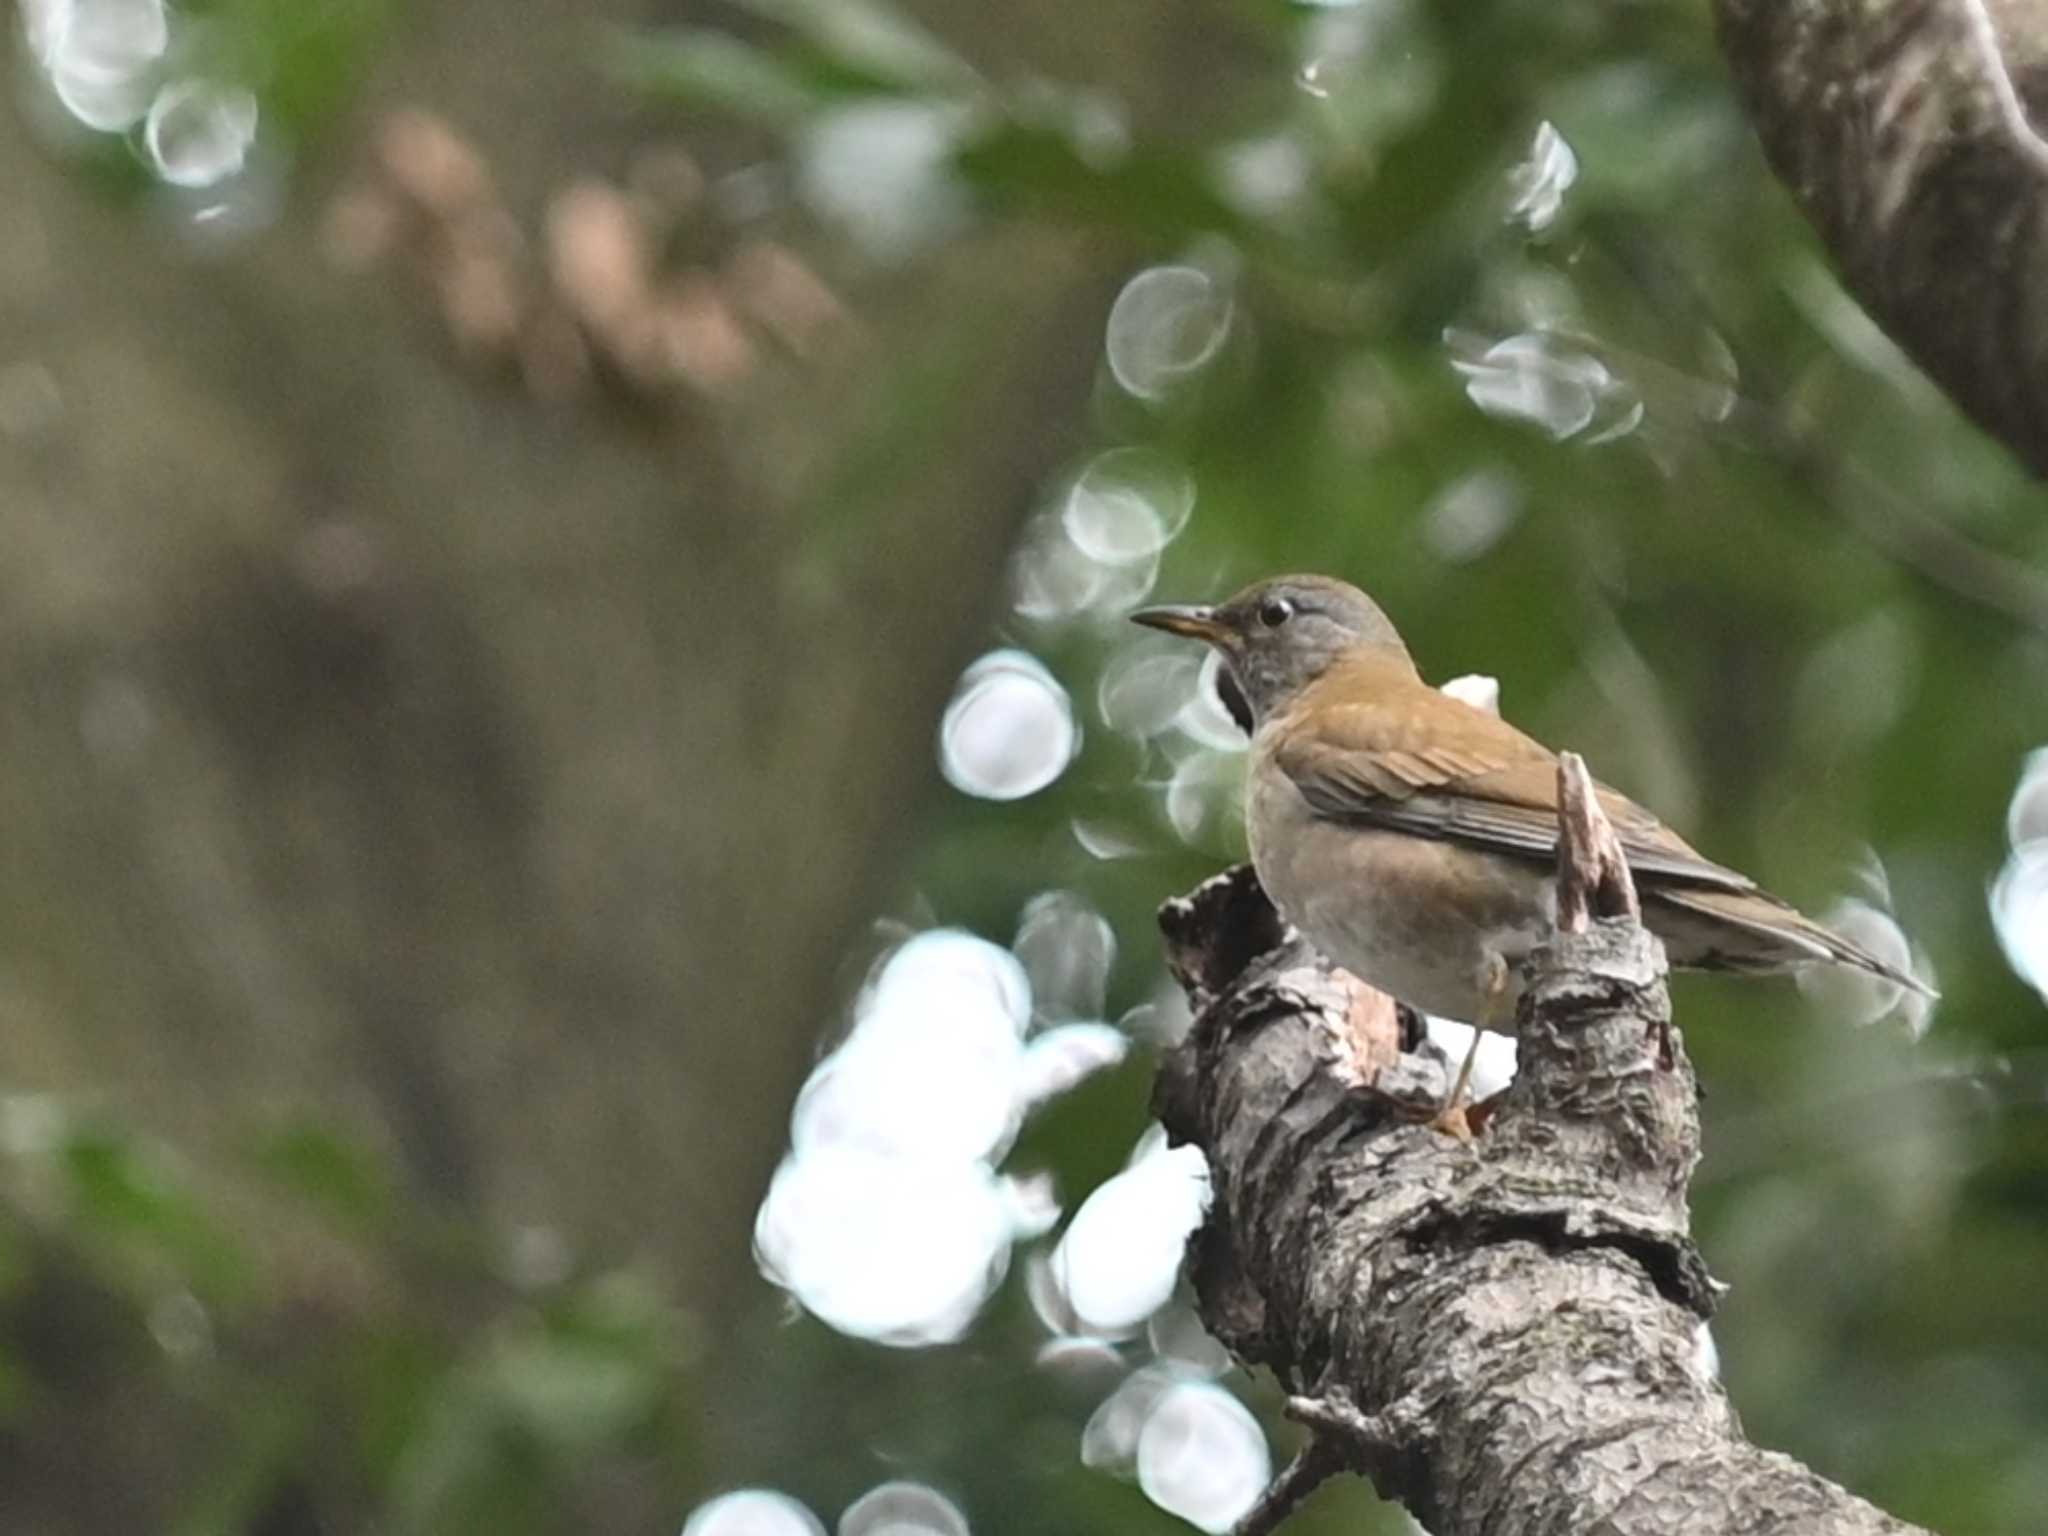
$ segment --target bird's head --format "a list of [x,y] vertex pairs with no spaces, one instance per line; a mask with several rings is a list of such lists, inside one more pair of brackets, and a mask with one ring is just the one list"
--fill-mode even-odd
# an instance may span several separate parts
[[1216,606],[1160,606],[1135,611],[1130,617],[1140,624],[1204,641],[1218,650],[1236,699],[1225,689],[1225,703],[1249,731],[1339,660],[1356,656],[1381,656],[1412,672],[1408,652],[1393,624],[1370,598],[1348,583],[1316,575],[1289,575],[1256,582]]

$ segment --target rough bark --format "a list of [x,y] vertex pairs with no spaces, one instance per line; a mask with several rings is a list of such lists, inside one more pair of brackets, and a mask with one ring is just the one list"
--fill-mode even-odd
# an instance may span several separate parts
[[1880,323],[1972,417],[2038,472],[2048,472],[2048,282],[2041,277],[2048,250],[2048,147],[2033,122],[2048,92],[2048,8],[2038,0],[1715,0],[1721,43],[1769,160],[1822,236],[1850,289]]
[[[1578,924],[1535,957],[1520,1017],[1520,1073],[1473,1144],[1420,1124],[1442,1088],[1446,1065],[1434,1051],[1402,1053],[1396,1010],[1284,930],[1247,867],[1223,874],[1161,912],[1169,960],[1198,1012],[1191,1034],[1162,1064],[1155,1104],[1170,1133],[1207,1153],[1216,1198],[1188,1258],[1208,1327],[1244,1362],[1273,1370],[1312,1439],[1240,1530],[1265,1532],[1320,1478],[1345,1466],[1364,1473],[1438,1536],[1711,1536],[1796,1530],[1814,1536],[1900,1536],[1913,1530],[1791,1460],[1748,1443],[1701,1344],[1718,1290],[1689,1234],[1687,1185],[1700,1151],[1696,1082],[1674,1029],[1661,1067],[1656,1042],[1670,1028],[1662,947],[1638,926],[1594,835],[1563,862],[1583,875]],[[1605,826],[1566,817],[1566,840]]]

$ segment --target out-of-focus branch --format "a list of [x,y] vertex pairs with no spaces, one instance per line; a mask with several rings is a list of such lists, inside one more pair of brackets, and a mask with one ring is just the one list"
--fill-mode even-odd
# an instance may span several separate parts
[[1466,1146],[1422,1125],[1407,1100],[1430,1101],[1442,1064],[1398,1055],[1395,1009],[1360,1007],[1357,985],[1281,928],[1248,869],[1233,870],[1162,910],[1169,960],[1199,1012],[1190,1036],[1163,1064],[1155,1104],[1170,1132],[1208,1155],[1216,1199],[1189,1256],[1206,1323],[1244,1363],[1269,1366],[1295,1398],[1289,1412],[1311,1426],[1312,1446],[1247,1521],[1265,1531],[1332,1465],[1358,1470],[1440,1536],[1596,1530],[1618,1536],[1787,1529],[1846,1536],[1913,1530],[1794,1462],[1746,1442],[1701,1343],[1717,1290],[1688,1234],[1687,1187],[1700,1150],[1696,1082],[1674,1035],[1670,1067],[1659,1066],[1652,1043],[1670,1024],[1662,948],[1636,923],[1626,875],[1583,773],[1566,767],[1562,909],[1575,916],[1535,958],[1520,1019],[1521,1069],[1482,1139]]
[[1822,235],[1851,290],[1881,324],[1967,412],[2038,472],[2048,472],[2048,283],[2041,275],[2048,246],[2048,147],[2031,116],[2048,91],[2048,9],[2034,0],[1905,0],[1877,7],[1838,0],[1716,0],[1721,44],[1772,165]]

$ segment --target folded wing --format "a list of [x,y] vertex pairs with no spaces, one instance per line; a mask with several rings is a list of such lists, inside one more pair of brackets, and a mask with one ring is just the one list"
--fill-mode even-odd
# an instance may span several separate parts
[[[1333,688],[1311,687],[1300,709],[1274,734],[1273,759],[1318,816],[1547,863],[1555,862],[1558,838],[1557,759],[1547,748],[1491,714],[1445,699],[1419,682],[1407,688],[1356,688],[1335,677]],[[1665,937],[1675,964],[1734,970],[1774,970],[1809,961],[1832,961],[1867,970],[1922,993],[1930,989],[1759,888],[1749,877],[1705,858],[1643,807],[1604,785],[1595,785],[1602,807],[1615,829],[1643,899],[1669,915],[1651,924]]]

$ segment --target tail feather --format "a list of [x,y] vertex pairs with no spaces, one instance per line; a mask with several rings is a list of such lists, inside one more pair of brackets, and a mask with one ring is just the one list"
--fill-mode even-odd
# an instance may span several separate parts
[[1756,972],[1780,971],[1811,963],[1834,963],[1866,971],[1931,1000],[1940,994],[1919,979],[1765,893],[1667,886],[1645,891],[1645,920],[1666,944],[1674,966]]

